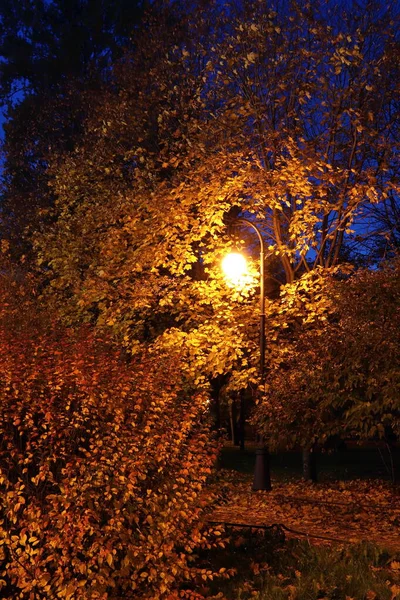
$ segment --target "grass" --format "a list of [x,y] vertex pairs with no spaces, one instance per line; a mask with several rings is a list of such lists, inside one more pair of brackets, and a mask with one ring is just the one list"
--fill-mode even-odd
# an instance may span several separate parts
[[[232,528],[229,532],[229,541],[224,549],[211,550],[197,558],[199,567],[215,571],[232,569],[234,574],[228,579],[216,578],[204,584],[198,591],[206,598],[224,600],[400,600],[400,556],[367,542],[349,545],[315,546],[304,540],[286,539],[279,529],[262,531],[248,528]],[[318,459],[319,480],[327,482],[360,478],[389,478],[379,451],[374,448],[352,448],[320,455]],[[302,478],[301,452],[295,453],[283,453],[271,456],[271,472],[274,480],[279,481]],[[226,446],[222,453],[220,467],[246,474],[253,473],[255,458],[254,449],[248,447],[243,453],[235,446]]]
[[391,555],[386,551],[366,543],[340,548],[313,546],[304,541],[292,540],[285,541],[279,532],[256,533],[252,530],[237,530],[232,533],[227,549],[209,553],[206,560],[201,563],[211,569],[234,568],[237,574],[226,580],[213,580],[200,591],[208,598],[235,600],[394,600],[400,598],[400,584],[399,557]]

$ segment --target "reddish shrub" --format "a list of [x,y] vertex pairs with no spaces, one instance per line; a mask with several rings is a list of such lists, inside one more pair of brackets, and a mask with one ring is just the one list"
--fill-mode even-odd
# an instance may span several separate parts
[[114,344],[100,338],[87,328],[77,332],[56,326],[45,332],[39,318],[33,323],[24,304],[24,326],[12,316],[14,291],[3,304],[0,319],[0,466],[1,500],[0,542],[3,549],[3,597],[38,598],[149,598],[173,597],[181,582],[196,576],[189,562],[194,548],[209,541],[201,525],[202,514],[209,500],[203,488],[215,461],[215,449],[211,442],[206,420],[207,395],[193,388],[181,377],[179,366],[164,358],[148,355],[128,363]]

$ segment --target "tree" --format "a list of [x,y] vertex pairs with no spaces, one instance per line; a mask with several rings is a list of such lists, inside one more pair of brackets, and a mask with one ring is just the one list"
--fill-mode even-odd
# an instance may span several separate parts
[[[230,307],[221,305],[218,295],[230,296],[219,275],[211,288],[204,278],[204,269],[210,260],[202,247],[206,237],[208,246],[222,228],[222,217],[229,204],[214,197],[212,206],[201,181],[179,182],[179,190],[170,184],[171,175],[168,160],[178,155],[177,170],[184,176],[191,163],[198,163],[198,158],[191,150],[191,136],[198,136],[199,124],[188,118],[188,112],[205,111],[196,90],[197,81],[181,62],[182,52],[178,47],[169,58],[171,31],[163,32],[164,22],[153,23],[152,36],[160,42],[152,51],[140,38],[135,56],[115,68],[117,94],[106,90],[98,99],[86,124],[85,144],[68,156],[55,157],[50,173],[55,194],[58,198],[55,213],[59,218],[55,227],[44,231],[37,239],[38,247],[44,240],[49,254],[42,253],[41,258],[50,276],[53,266],[68,275],[52,288],[51,294],[64,305],[66,319],[96,320],[98,325],[109,327],[133,350],[138,342],[153,341],[161,332],[170,329],[166,345],[187,339],[187,352],[194,355],[210,370],[219,371],[231,354],[230,365],[235,359],[235,349],[223,348],[222,341],[229,338]],[[227,314],[219,314],[226,328],[210,321],[220,308]],[[192,345],[190,331],[200,321],[202,327]],[[201,343],[214,335],[215,346],[205,351]],[[184,22],[175,26],[174,39],[183,35]],[[73,220],[71,235],[60,233],[65,228],[70,228]],[[183,201],[178,213],[176,202],[180,195]],[[230,323],[233,334],[240,331],[236,324]],[[214,194],[217,182],[210,182],[209,188]],[[72,302],[64,304],[65,291]],[[194,203],[189,196],[198,193],[198,198]],[[203,266],[197,259],[204,254]],[[78,274],[81,269],[85,284]],[[164,199],[162,208],[158,197]],[[172,104],[175,110],[169,113]]]
[[52,205],[53,199],[48,187],[47,165],[53,148],[71,151],[79,139],[82,129],[82,122],[90,109],[85,91],[99,89],[108,76],[110,66],[115,58],[123,53],[123,47],[130,45],[145,5],[142,1],[126,2],[82,0],[30,1],[16,3],[5,0],[0,7],[2,29],[0,37],[0,101],[7,110],[4,151],[5,157],[2,198],[2,235],[11,240],[13,249],[18,256],[29,249],[29,236],[43,219],[42,210]]
[[[257,336],[254,284],[247,292],[227,288],[218,270],[222,252],[236,243],[228,237],[223,217],[232,210],[259,221],[277,267],[274,274],[286,297],[293,296],[292,305],[278,298],[275,313],[295,311],[294,318],[301,326],[325,311],[325,297],[312,289],[321,269],[327,272],[339,265],[354,222],[367,205],[385,200],[397,188],[398,141],[392,107],[396,65],[388,76],[386,69],[398,41],[394,5],[383,10],[369,2],[349,10],[314,0],[308,4],[304,16],[299,14],[297,3],[265,7],[264,1],[222,6],[210,2],[201,14],[195,7],[183,15],[178,7],[151,22],[138,39],[136,50],[114,65],[112,85],[97,94],[80,143],[72,152],[54,152],[48,171],[56,203],[51,225],[35,236],[35,246],[47,283],[46,295],[60,308],[68,322],[90,321],[111,331],[134,353],[140,344],[150,344],[185,357],[189,372],[195,381],[230,373],[229,387],[239,389],[256,382]],[[271,366],[285,349],[275,345],[269,357]],[[240,233],[238,245],[253,250],[245,231]],[[304,304],[294,293],[303,288],[310,299]]]
[[324,401],[330,385],[327,372],[330,359],[329,348],[329,341],[334,339],[332,323],[336,322],[337,312],[330,293],[331,280],[335,282],[335,275],[326,274],[322,268],[305,275],[294,284],[285,286],[282,290],[280,304],[272,307],[269,313],[269,330],[267,362],[269,366],[269,373],[263,396],[253,413],[253,422],[269,441],[271,449],[277,451],[303,448],[303,474],[306,480],[317,481],[316,455],[320,449],[328,446],[342,430],[342,413],[338,413]]
[[385,264],[380,271],[362,271],[353,278],[350,285],[342,284],[333,289],[333,300],[337,304],[340,316],[339,330],[332,333],[335,337],[330,339],[331,351],[331,359],[328,371],[331,383],[325,405],[331,404],[333,411],[341,411],[344,415],[347,434],[362,439],[382,440],[392,453],[390,471],[393,480],[399,480],[399,457],[394,443],[399,440],[400,428],[399,388],[400,384],[399,360],[400,350],[398,331],[399,323],[400,275],[398,258],[394,262]]
[[400,382],[398,364],[400,347],[398,337],[399,267],[398,260],[377,271],[361,270],[343,280],[329,279],[322,282],[326,304],[326,313],[310,326],[298,328],[294,322],[288,324],[292,329],[289,342],[281,353],[281,359],[271,372],[265,400],[257,409],[256,420],[270,432],[271,442],[276,447],[312,446],[322,447],[335,438],[382,442],[391,450],[390,472],[393,479],[398,477],[397,455],[394,442],[399,439],[400,429],[398,391]]

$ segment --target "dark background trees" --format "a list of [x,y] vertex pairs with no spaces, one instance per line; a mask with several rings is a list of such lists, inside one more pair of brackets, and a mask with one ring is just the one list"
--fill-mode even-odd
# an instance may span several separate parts
[[369,441],[389,451],[389,472],[393,480],[398,479],[398,453],[394,444],[400,433],[399,426],[400,408],[398,398],[399,373],[398,364],[400,354],[398,330],[400,278],[398,260],[387,264],[378,271],[360,270],[342,280],[332,278],[324,281],[321,291],[326,299],[326,310],[312,322],[300,328],[294,319],[286,316],[289,332],[281,331],[278,335],[282,336],[280,359],[271,369],[264,401],[257,407],[256,418],[275,448],[307,447],[314,450],[332,447],[340,440]]
[[47,170],[50,159],[54,152],[71,151],[77,143],[82,132],[83,122],[90,112],[91,100],[108,78],[112,64],[127,48],[132,47],[136,29],[145,9],[145,2],[70,0],[9,2],[5,0],[0,6],[1,33],[0,38],[0,100],[6,113],[2,198],[2,235],[12,240],[12,248],[18,255],[30,249],[29,237],[44,218],[43,211],[53,204],[53,197],[49,188]]

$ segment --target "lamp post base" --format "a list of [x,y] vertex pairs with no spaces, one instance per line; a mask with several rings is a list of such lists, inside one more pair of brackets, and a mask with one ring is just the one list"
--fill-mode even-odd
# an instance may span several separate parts
[[263,490],[267,491],[271,490],[270,469],[270,457],[269,452],[267,447],[264,447],[256,449],[256,459],[253,484],[252,490],[255,491]]

